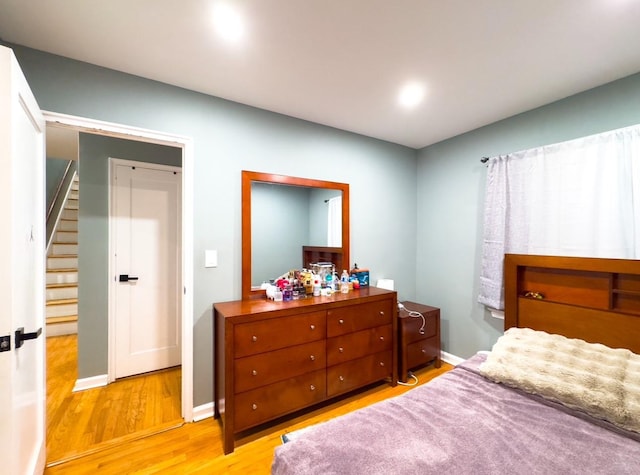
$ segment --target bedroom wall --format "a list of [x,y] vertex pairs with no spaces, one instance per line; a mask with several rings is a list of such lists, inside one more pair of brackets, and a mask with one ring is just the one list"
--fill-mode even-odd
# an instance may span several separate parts
[[489,157],[567,140],[640,123],[640,74],[634,75],[424,148],[418,152],[418,234],[417,261],[419,281],[416,291],[418,301],[441,307],[443,350],[463,358],[469,357],[479,350],[490,348],[503,331],[503,321],[493,318],[477,301],[478,294],[486,168],[479,160],[484,156]]
[[[12,46],[41,109],[192,137],[194,142],[194,402],[196,406],[211,402],[213,381],[211,308],[213,302],[240,299],[241,292],[241,169],[350,183],[351,201],[351,260],[370,269],[372,280],[386,277],[395,278],[401,299],[415,298],[416,200],[416,150],[277,114],[23,47]],[[217,268],[204,268],[205,249],[218,249],[219,264]]]

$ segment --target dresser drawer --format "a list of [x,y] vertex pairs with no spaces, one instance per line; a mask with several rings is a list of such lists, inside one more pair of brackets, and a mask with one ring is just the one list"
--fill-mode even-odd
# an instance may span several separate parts
[[320,311],[300,315],[264,320],[236,325],[234,329],[234,345],[236,358],[252,355],[309,342],[325,338],[326,328],[326,311]]
[[236,393],[242,392],[279,381],[325,368],[326,358],[326,340],[317,341],[238,359],[234,360],[235,389]]
[[327,313],[327,336],[332,337],[365,329],[392,323],[393,303],[391,300],[383,300],[373,302],[330,310]]
[[407,361],[406,368],[412,368],[424,364],[434,359],[436,359],[439,353],[439,345],[435,336],[427,339],[409,344],[406,351]]
[[364,356],[368,354],[377,353],[386,350],[391,350],[393,345],[392,336],[392,325],[386,325],[382,326],[363,330],[353,333],[327,339],[327,365],[331,366]]
[[437,335],[437,325],[438,311],[423,314],[425,318],[424,334],[420,334],[419,331],[423,324],[422,318],[405,316],[399,319],[403,340],[408,344],[417,341]]
[[326,398],[326,373],[324,369],[315,372],[292,378],[236,395],[234,412],[235,422],[235,430],[240,431],[285,414],[321,401]]
[[392,363],[392,351],[386,351],[370,355],[338,365],[327,368],[327,396],[331,397],[379,380],[392,376],[393,372]]

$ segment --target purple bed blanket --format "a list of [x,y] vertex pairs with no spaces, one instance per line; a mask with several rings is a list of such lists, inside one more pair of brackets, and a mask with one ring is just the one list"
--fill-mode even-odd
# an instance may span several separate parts
[[580,413],[490,381],[476,372],[484,357],[477,355],[468,361],[425,385],[417,387],[402,395],[320,424],[294,440],[276,448],[272,469],[273,475],[428,474],[480,475],[485,474],[590,474],[640,474],[640,434],[619,429]]

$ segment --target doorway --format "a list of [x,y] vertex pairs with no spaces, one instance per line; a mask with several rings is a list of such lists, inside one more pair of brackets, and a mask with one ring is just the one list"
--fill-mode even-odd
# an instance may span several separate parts
[[[90,134],[139,142],[175,147],[181,150],[181,172],[182,204],[181,208],[182,222],[182,231],[179,235],[182,243],[180,257],[180,311],[180,319],[179,326],[182,375],[180,386],[180,401],[182,420],[189,422],[193,420],[193,379],[192,375],[193,357],[192,330],[193,326],[192,263],[192,189],[192,142],[188,138],[157,132],[48,112],[44,112],[45,118],[49,124]],[[115,380],[112,362],[109,360],[107,374],[102,374],[89,380],[84,387],[105,386],[107,382]],[[82,384],[76,384],[76,389],[83,389]],[[109,275],[114,274],[110,268]]]

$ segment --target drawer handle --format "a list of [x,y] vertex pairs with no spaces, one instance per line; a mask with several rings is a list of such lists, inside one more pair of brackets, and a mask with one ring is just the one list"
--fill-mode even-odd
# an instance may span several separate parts
[[316,389],[314,385],[312,385],[314,384],[310,385],[310,389],[311,391],[315,391],[315,389]]
[[254,335],[255,336],[252,336],[251,340],[253,341],[251,342],[256,342],[258,338],[256,338],[258,337]]
[[315,361],[315,357],[314,355],[310,355],[310,359],[311,361]]
[[421,349],[421,351],[424,355],[426,352],[426,350],[425,349]]
[[339,381],[342,381],[340,382],[344,381],[344,377],[342,375],[340,376],[339,377]]
[[385,365],[383,361],[382,361],[379,363],[381,367],[384,367]]
[[379,337],[380,341],[384,341],[384,336],[381,336]]
[[253,403],[255,404],[252,404],[252,410],[257,410],[257,406],[258,408],[257,404]]
[[340,353],[343,353],[344,352],[344,348],[342,347],[340,347],[339,350]]
[[339,319],[338,323],[342,325],[343,323],[344,325],[344,320],[343,319]]
[[311,330],[315,330],[315,328],[316,328],[314,324],[311,324],[310,327]]
[[383,311],[381,311],[379,312],[381,316],[384,316],[385,314],[385,312]]
[[253,376],[257,376],[257,372],[254,368],[254,371],[253,369],[251,373],[252,375]]

